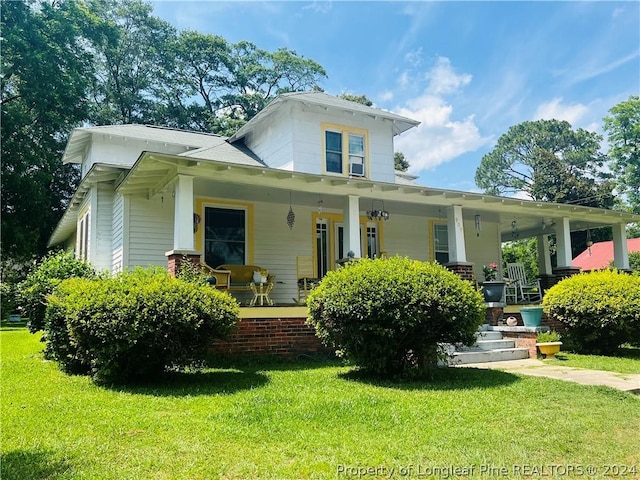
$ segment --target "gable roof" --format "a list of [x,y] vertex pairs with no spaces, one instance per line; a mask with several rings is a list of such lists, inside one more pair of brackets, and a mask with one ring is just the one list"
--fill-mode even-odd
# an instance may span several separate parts
[[[602,242],[594,243],[591,247],[586,249],[572,260],[573,265],[579,267],[583,270],[588,270],[599,269],[608,267],[610,263],[614,258],[614,248],[613,241]],[[628,253],[640,251],[640,238],[628,239],[627,243]]]
[[226,137],[210,133],[189,131],[151,125],[135,124],[127,124],[123,125],[110,125],[78,128],[73,130],[67,143],[62,159],[63,163],[81,163],[86,153],[91,140],[91,136],[95,134],[102,134],[114,137],[156,142],[164,144],[182,146],[186,149],[198,149],[215,146],[226,142]]
[[389,120],[393,123],[393,134],[397,135],[411,128],[420,124],[420,122],[382,109],[371,107],[355,102],[347,100],[321,92],[292,92],[279,95],[233,135],[229,139],[230,142],[234,142],[244,137],[266,118],[276,110],[282,107],[282,105],[288,102],[297,102],[309,105],[319,106],[328,109],[346,111],[353,114],[359,114],[369,116],[373,118],[381,118]]

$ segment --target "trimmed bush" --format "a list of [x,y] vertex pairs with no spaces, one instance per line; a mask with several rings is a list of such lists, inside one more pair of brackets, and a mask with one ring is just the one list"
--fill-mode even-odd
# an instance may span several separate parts
[[581,274],[563,280],[548,290],[543,301],[543,306],[547,315],[559,321],[564,325],[563,340],[568,348],[581,353],[596,354],[611,354],[616,352],[620,345],[627,342],[636,343],[640,342],[640,276],[623,273],[613,270],[607,270]]
[[436,263],[427,263],[400,257],[386,259],[363,259],[328,273],[319,286],[312,290],[308,298],[309,314],[308,322],[315,327],[317,335],[325,344],[338,349],[338,353],[364,370],[380,376],[413,375],[422,373],[428,368],[437,365],[440,342],[472,344],[475,340],[474,334],[486,316],[482,295],[469,283]]
[[87,278],[96,278],[96,271],[89,263],[74,258],[71,253],[57,252],[43,258],[27,276],[25,280],[18,285],[18,302],[24,310],[30,321],[29,328],[32,333],[44,329],[46,304],[46,297],[53,292],[57,285],[63,280],[74,277]]
[[66,372],[90,374],[97,382],[125,382],[159,374],[169,367],[179,368],[196,365],[202,361],[212,340],[227,337],[237,323],[239,312],[238,304],[231,296],[210,287],[187,282],[172,277],[163,269],[138,269],[109,278],[92,280],[76,278],[63,281],[50,297],[46,315],[47,320],[44,338],[47,357],[57,361]]

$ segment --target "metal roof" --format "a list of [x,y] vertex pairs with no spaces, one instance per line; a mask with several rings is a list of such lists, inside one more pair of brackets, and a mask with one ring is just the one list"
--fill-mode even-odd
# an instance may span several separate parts
[[365,115],[374,118],[382,118],[392,121],[394,126],[393,131],[394,135],[400,134],[409,129],[420,124],[420,122],[382,109],[371,107],[355,102],[347,100],[321,92],[292,92],[279,95],[233,135],[229,139],[231,143],[242,138],[255,128],[255,126],[288,101],[293,101],[305,104],[318,106],[329,109],[338,110]]

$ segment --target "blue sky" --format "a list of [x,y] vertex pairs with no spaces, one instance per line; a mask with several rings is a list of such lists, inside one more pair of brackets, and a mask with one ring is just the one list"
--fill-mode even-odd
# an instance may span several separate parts
[[319,85],[329,94],[366,94],[376,106],[423,122],[420,126],[396,138],[396,150],[404,152],[420,182],[432,187],[475,191],[474,173],[482,158],[509,127],[527,120],[556,118],[568,121],[574,126],[602,133],[602,119],[612,106],[640,92],[640,2],[417,2],[294,1],[284,2],[154,1],[154,13],[179,28],[220,35],[230,42],[248,40],[269,51],[285,47],[322,64],[329,77]]

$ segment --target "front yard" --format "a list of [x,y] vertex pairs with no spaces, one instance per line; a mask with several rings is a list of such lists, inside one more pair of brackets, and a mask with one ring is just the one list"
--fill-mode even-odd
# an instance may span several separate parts
[[531,475],[532,469],[546,468],[548,473],[560,466],[577,471],[594,465],[600,478],[608,465],[636,466],[636,475],[640,475],[640,397],[601,387],[588,387],[550,379],[519,376],[497,371],[460,368],[439,371],[432,382],[395,384],[367,381],[336,362],[301,362],[290,364],[238,365],[234,368],[210,369],[200,374],[174,374],[161,385],[111,388],[96,387],[86,377],[62,375],[55,364],[42,359],[42,344],[24,328],[5,328],[0,332],[2,388],[2,479],[244,479],[365,478],[464,478],[481,475],[514,478]]

